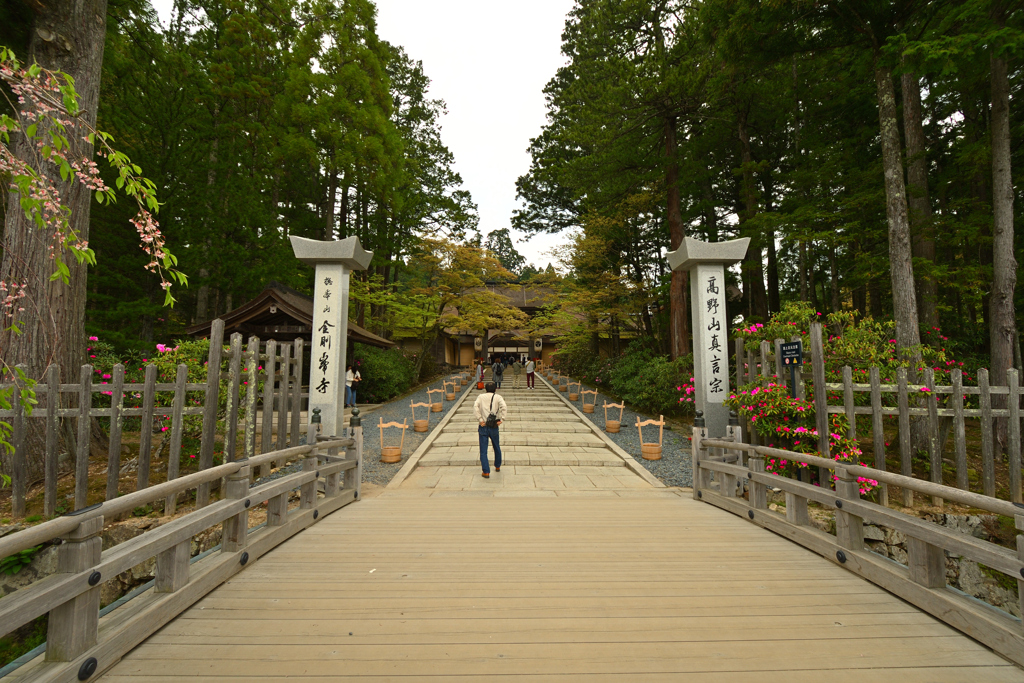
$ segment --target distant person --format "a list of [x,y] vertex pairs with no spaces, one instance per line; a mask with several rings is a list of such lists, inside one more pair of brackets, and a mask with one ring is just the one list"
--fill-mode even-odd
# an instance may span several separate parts
[[476,367],[475,374],[475,379],[477,383],[483,382],[484,374],[484,367],[483,360],[479,360]]
[[526,377],[526,387],[529,389],[535,389],[535,369],[536,365],[533,359],[529,359],[525,365]]
[[493,444],[495,457],[494,458],[496,472],[500,472],[502,458],[499,443],[499,428],[507,414],[507,406],[503,398],[495,393],[498,385],[494,382],[489,382],[486,386],[486,392],[477,397],[474,407],[474,414],[479,424],[478,428],[482,474],[483,478],[489,478],[490,472],[487,452],[488,448],[488,441]]
[[523,366],[520,362],[518,357],[516,357],[512,365],[513,377],[513,388],[518,389],[521,375],[523,370]]
[[503,377],[504,367],[500,360],[497,360],[492,366],[492,379],[494,383],[496,383],[497,388],[501,388],[502,381]]
[[361,375],[358,370],[354,370],[351,364],[347,366],[345,383],[346,401],[346,407],[351,406],[355,406],[357,393],[356,384],[361,381]]

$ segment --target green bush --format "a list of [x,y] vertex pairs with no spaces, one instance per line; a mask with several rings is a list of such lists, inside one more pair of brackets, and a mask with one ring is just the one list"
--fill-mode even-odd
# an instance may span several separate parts
[[690,355],[672,361],[653,352],[639,341],[633,341],[611,371],[611,390],[628,403],[642,410],[660,414],[672,414],[692,409],[692,403],[679,400],[682,386],[691,384],[693,361]]
[[385,350],[355,343],[352,364],[360,373],[362,378],[357,387],[357,401],[361,403],[379,403],[384,402],[409,390],[416,380],[414,362],[408,358],[399,349],[389,349]]

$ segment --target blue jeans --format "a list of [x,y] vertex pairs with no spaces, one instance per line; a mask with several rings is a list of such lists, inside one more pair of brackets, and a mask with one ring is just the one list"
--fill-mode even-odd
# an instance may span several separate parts
[[490,472],[487,453],[488,449],[488,438],[493,445],[495,456],[495,467],[500,468],[502,460],[499,442],[499,431],[498,427],[493,427],[479,426],[478,429],[482,470],[485,474]]
[[355,405],[356,401],[356,391],[353,385],[352,387],[346,385],[346,397],[345,402],[349,405]]
[[497,388],[501,388],[501,387],[503,376],[502,374],[496,374],[498,375],[494,375],[494,380],[496,384]]

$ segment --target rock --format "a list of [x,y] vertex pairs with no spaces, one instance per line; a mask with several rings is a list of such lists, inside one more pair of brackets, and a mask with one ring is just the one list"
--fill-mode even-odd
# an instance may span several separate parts
[[889,546],[905,546],[906,542],[906,537],[902,532],[892,529],[883,527],[884,529],[884,537],[885,543]]
[[908,565],[908,556],[906,550],[898,546],[889,545],[888,548],[889,549],[891,558],[902,565]]
[[0,526],[0,538],[15,532],[22,530],[27,527],[22,524],[16,523],[10,525]]
[[864,524],[864,538],[868,541],[879,541],[884,542],[886,538],[885,532],[877,526],[869,524]]
[[15,574],[11,575],[5,574],[0,574],[0,597],[8,595],[56,572],[57,564],[57,546],[48,546],[34,555],[30,563]]
[[975,562],[968,560],[961,560],[960,564],[958,586],[960,590],[989,604],[999,608],[1017,617],[1021,616],[1019,601],[1016,595],[1002,585],[993,577],[985,573]]
[[866,540],[866,545],[871,551],[884,557],[890,557],[887,548],[883,541],[875,540]]

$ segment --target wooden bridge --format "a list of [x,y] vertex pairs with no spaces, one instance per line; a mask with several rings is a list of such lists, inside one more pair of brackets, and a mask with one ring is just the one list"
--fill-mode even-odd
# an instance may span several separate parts
[[[842,488],[838,495],[785,479],[789,517],[766,510],[760,447],[707,439],[695,428],[695,490],[666,489],[585,420],[570,403],[539,381],[536,391],[504,389],[511,411],[502,435],[505,463],[488,481],[479,476],[472,390],[421,446],[389,487],[373,497],[359,495],[359,430],[354,437],[257,456],[116,499],[93,511],[40,525],[32,538],[0,538],[0,557],[47,534],[64,535],[63,573],[0,601],[0,619],[6,625],[51,612],[48,654],[12,673],[12,680],[178,681],[183,680],[342,680],[733,681],[761,674],[792,681],[1024,681],[1024,631],[1020,622],[936,583],[936,559],[944,546],[1005,572],[1024,571],[1024,540],[1017,554],[890,510],[883,522],[918,540],[909,569],[870,555],[853,529],[877,511]],[[101,554],[93,534],[102,514],[115,514],[132,496],[162,499],[168,490],[227,476],[227,498]],[[97,620],[98,594],[91,581],[152,556],[158,557],[156,587]],[[248,488],[248,467],[302,457],[304,471],[258,488]],[[187,546],[193,533],[224,522],[226,538],[221,550],[189,565]],[[800,514],[809,498],[837,508],[837,535],[810,529]],[[267,526],[244,533],[246,511],[267,500],[272,511]],[[1010,503],[952,489],[940,491],[948,501],[969,495],[1005,514]],[[288,510],[288,491],[302,487],[297,507]],[[734,495],[746,477],[747,497]]]

